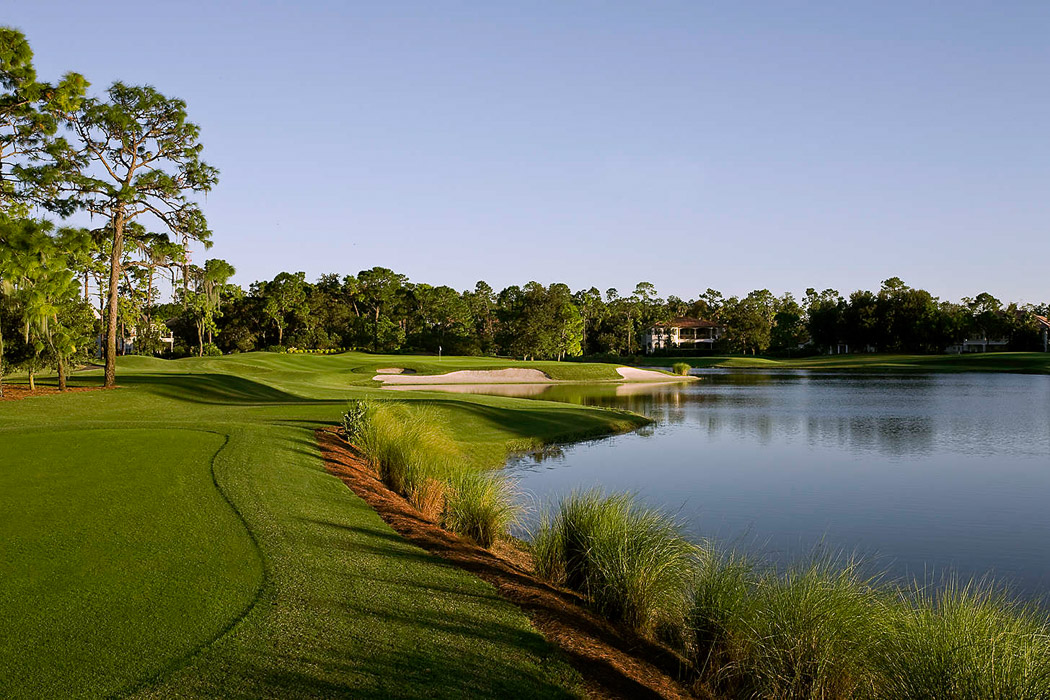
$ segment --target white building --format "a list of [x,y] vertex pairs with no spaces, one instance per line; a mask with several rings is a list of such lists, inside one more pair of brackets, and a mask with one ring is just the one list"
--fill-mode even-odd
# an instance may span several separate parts
[[718,324],[706,320],[680,317],[663,324],[659,324],[649,329],[645,336],[644,343],[646,352],[651,352],[655,350],[670,349],[711,350],[715,342],[721,337],[722,329]]

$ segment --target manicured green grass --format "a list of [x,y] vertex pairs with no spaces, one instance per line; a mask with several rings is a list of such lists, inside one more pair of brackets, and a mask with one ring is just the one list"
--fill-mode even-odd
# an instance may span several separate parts
[[696,368],[738,368],[836,370],[950,372],[983,372],[1050,373],[1050,353],[974,353],[962,355],[850,354],[788,359],[741,356],[647,357],[636,358],[633,364],[657,367],[668,367],[677,362],[685,362]]
[[[0,682],[26,696],[101,696],[133,690],[142,697],[565,697],[576,693],[575,675],[514,606],[502,602],[491,587],[400,539],[369,507],[324,470],[313,435],[316,425],[337,423],[348,398],[386,396],[354,372],[364,356],[254,355],[167,361],[132,357],[120,359],[117,390],[42,397],[0,404],[0,498],[5,536],[0,541],[0,621],[3,625]],[[578,406],[495,397],[422,394],[401,397],[411,406],[425,404],[449,428],[472,464],[491,464],[510,446],[532,441],[560,441],[641,424],[639,417]],[[75,374],[71,384],[100,384],[98,372]]]
[[0,618],[4,632],[0,637],[4,696],[86,697],[129,687],[143,678],[164,671],[170,659],[182,657],[223,632],[227,623],[247,611],[263,581],[262,560],[246,528],[212,483],[211,461],[224,444],[224,436],[191,430],[123,430],[60,430],[2,435],[4,459],[0,463],[0,528],[4,540],[0,562]]

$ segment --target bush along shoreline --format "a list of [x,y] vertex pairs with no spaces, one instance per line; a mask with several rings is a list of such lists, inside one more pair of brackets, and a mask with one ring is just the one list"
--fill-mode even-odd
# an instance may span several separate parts
[[468,538],[485,548],[491,548],[497,541],[508,538],[509,528],[518,521],[520,510],[513,486],[501,473],[473,468],[466,463],[453,440],[427,409],[410,409],[394,401],[352,401],[343,416],[343,431],[347,441],[360,451],[381,481],[416,507],[423,515],[451,532]]
[[[691,543],[677,519],[640,503],[634,495],[593,490],[572,493],[543,511],[527,546],[537,575],[551,583],[580,593],[594,611],[611,622],[669,647],[686,660],[683,681],[700,697],[739,698],[914,698],[1050,698],[1050,619],[1045,608],[1018,600],[992,581],[966,583],[950,579],[938,585],[905,584],[869,576],[859,560],[819,554],[781,569],[707,542]],[[354,401],[344,415],[343,436],[360,451],[382,481],[435,523],[486,548],[509,538],[509,530],[521,517],[520,496],[504,473],[468,467],[453,440],[429,411],[391,401]]]

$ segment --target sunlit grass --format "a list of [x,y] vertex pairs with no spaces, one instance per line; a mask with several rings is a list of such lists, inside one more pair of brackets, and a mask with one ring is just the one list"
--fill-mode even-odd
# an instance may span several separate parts
[[989,583],[949,581],[938,587],[918,587],[904,593],[891,618],[887,636],[874,660],[879,675],[882,696],[906,699],[933,698],[1050,698],[1050,629],[1045,610],[1014,600],[1000,588]]
[[541,574],[587,595],[594,607],[607,618],[637,630],[650,633],[680,627],[686,608],[686,587],[694,569],[697,549],[683,537],[678,522],[659,511],[643,507],[627,494],[606,495],[597,490],[571,494],[545,517],[533,541],[533,551]]
[[517,521],[519,511],[517,498],[503,474],[478,469],[466,461],[454,441],[433,412],[424,405],[410,406],[391,401],[366,401],[353,439],[380,479],[392,490],[402,495],[427,517],[453,532],[470,538],[487,549],[506,536],[509,528]]

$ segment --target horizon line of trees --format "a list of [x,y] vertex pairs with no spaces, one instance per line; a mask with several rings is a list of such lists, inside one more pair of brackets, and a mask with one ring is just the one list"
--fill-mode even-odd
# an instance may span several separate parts
[[[659,296],[655,284],[641,281],[630,294],[594,288],[574,291],[563,283],[512,285],[498,292],[482,280],[471,291],[411,282],[406,276],[381,266],[350,275],[326,274],[310,283],[302,272],[281,272],[271,280],[253,282],[247,291],[225,283],[215,300],[222,310],[213,315],[214,344],[203,346],[214,354],[262,350],[355,348],[373,351],[515,356],[527,359],[560,359],[590,355],[630,356],[645,353],[644,337],[649,328],[682,316],[715,321],[723,330],[713,350],[733,354],[809,354],[828,351],[844,343],[860,351],[937,353],[965,339],[1006,339],[1010,350],[1041,350],[1041,330],[1033,315],[1047,313],[1048,305],[1004,303],[985,291],[957,303],[939,300],[924,290],[910,287],[897,277],[886,280],[877,292],[858,290],[846,297],[834,290],[809,289],[801,301],[788,292],[777,297],[765,288],[737,298],[709,288],[691,300]],[[185,353],[192,345],[204,351],[185,310],[174,303],[166,307],[167,321]],[[663,354],[681,352],[673,347]]]

